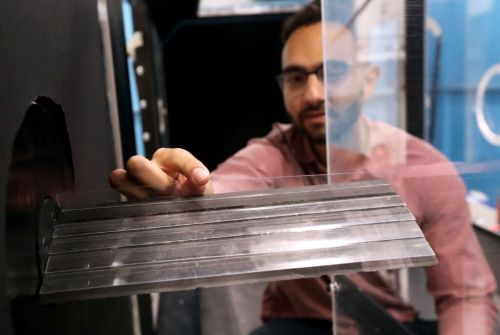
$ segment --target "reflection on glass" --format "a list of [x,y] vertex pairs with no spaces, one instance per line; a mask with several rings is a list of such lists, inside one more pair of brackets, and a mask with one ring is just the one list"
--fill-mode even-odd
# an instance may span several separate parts
[[[326,103],[328,122],[328,143],[366,154],[373,150],[380,143],[375,143],[368,133],[369,126],[365,119],[379,121],[396,126],[404,126],[404,115],[405,107],[402,103],[404,94],[403,76],[401,71],[404,60],[404,1],[366,1],[338,1],[326,2],[325,18],[328,22],[325,26],[326,32],[324,36],[326,66]],[[402,157],[392,158],[400,162]],[[398,156],[405,155],[402,151]]]

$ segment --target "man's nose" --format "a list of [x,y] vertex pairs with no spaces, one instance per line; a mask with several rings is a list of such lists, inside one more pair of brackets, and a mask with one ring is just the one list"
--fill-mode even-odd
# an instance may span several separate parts
[[315,75],[311,74],[310,76],[309,74],[306,84],[304,94],[304,100],[307,102],[314,102],[323,101],[324,99],[324,86],[322,81]]

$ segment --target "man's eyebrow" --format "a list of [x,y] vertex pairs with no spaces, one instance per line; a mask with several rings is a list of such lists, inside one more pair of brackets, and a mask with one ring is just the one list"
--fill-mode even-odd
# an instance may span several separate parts
[[291,65],[286,67],[281,71],[284,73],[286,73],[298,71],[306,72],[307,71],[304,67],[296,65]]
[[[282,71],[282,73],[286,73],[298,71],[307,72],[309,72],[309,68],[297,65],[288,65],[290,66],[286,66]],[[321,64],[317,64],[317,65],[310,68],[311,70],[315,70],[322,66],[323,66],[322,62]]]

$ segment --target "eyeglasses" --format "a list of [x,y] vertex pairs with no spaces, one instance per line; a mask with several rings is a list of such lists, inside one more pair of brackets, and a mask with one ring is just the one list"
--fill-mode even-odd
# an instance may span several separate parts
[[[315,75],[319,81],[324,82],[324,77],[325,73],[324,69],[325,65],[323,64],[312,70],[306,71],[305,69],[294,67],[287,69],[276,77],[277,81],[284,93],[297,94],[304,92],[308,79],[311,74]],[[329,83],[337,83],[341,81],[355,68],[363,65],[361,64],[349,64],[343,61],[337,60],[330,60],[326,62],[326,73],[328,76]]]

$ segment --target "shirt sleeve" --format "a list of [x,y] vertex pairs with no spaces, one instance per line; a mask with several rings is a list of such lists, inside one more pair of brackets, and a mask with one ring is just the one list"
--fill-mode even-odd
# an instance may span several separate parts
[[472,227],[470,214],[465,198],[465,186],[450,162],[446,162],[419,168],[418,176],[405,179],[406,189],[416,190],[417,202],[421,208],[416,211],[421,213],[417,218],[427,240],[436,254],[439,263],[426,269],[428,290],[434,296],[438,316],[439,334],[444,335],[477,334],[493,334],[497,311],[492,296],[496,289],[496,283]]

